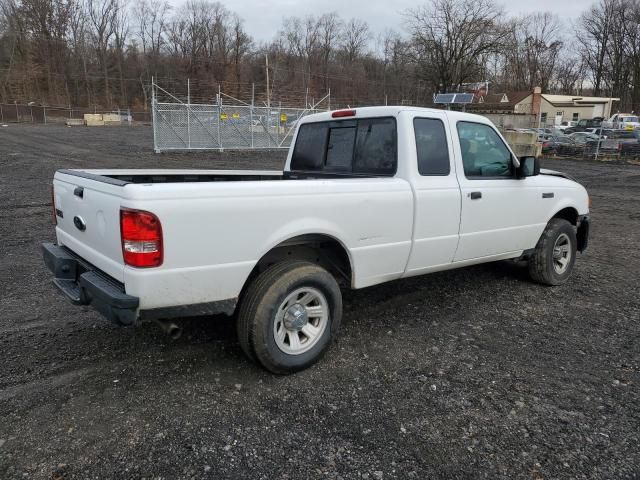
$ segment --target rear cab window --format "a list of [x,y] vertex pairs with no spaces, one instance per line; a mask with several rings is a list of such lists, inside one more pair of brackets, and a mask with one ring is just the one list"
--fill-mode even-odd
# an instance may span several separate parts
[[440,119],[416,117],[413,122],[416,143],[418,170],[421,176],[446,176],[450,174],[450,161],[449,152],[444,124]]
[[309,123],[301,125],[297,136],[290,167],[292,171],[360,175],[393,176],[397,169],[397,129],[395,117],[381,117]]

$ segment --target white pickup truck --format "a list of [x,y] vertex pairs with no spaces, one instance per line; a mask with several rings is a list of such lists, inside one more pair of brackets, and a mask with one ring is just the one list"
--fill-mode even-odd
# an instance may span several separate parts
[[602,122],[602,127],[612,129],[623,129],[632,130],[640,128],[640,118],[634,114],[616,113],[608,120]]
[[315,114],[304,118],[297,129],[283,172],[200,170],[59,170],[52,185],[57,244],[43,244],[44,258],[58,288],[75,304],[92,305],[113,321],[129,326],[145,319],[158,320],[223,313],[236,316],[240,344],[247,355],[274,373],[284,374],[303,369],[319,359],[337,331],[342,315],[341,287],[358,289],[406,277],[503,259],[527,259],[532,279],[542,284],[560,285],[570,277],[578,251],[586,249],[589,230],[589,198],[584,187],[562,173],[540,170],[536,157],[517,158],[491,122],[482,116],[440,110],[400,107],[372,107]]

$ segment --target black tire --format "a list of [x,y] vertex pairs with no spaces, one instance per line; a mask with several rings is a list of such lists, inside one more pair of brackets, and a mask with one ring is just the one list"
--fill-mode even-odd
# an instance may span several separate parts
[[[296,260],[286,260],[270,267],[258,275],[248,287],[241,300],[237,320],[237,329],[239,341],[242,349],[249,358],[259,363],[265,368],[275,374],[290,374],[307,368],[319,360],[326,351],[340,324],[342,313],[342,299],[340,289],[333,275],[321,267],[311,262]],[[323,294],[329,307],[328,324],[312,348],[306,352],[296,355],[287,354],[278,347],[274,333],[274,320],[279,309],[289,294],[304,287],[316,289]]]
[[[564,219],[558,218],[553,218],[548,224],[540,238],[533,254],[529,260],[529,273],[532,279],[537,282],[545,285],[556,286],[565,283],[571,275],[574,267],[576,256],[577,244],[575,227],[571,223]],[[564,268],[556,263],[554,256],[554,250],[556,243],[567,239],[567,246],[570,255]]]

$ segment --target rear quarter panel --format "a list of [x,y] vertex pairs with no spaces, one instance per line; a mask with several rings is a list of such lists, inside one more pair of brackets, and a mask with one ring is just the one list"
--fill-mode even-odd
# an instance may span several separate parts
[[349,253],[353,271],[353,286],[358,288],[398,278],[403,274],[411,246],[413,208],[411,191],[406,181],[394,178],[370,178],[364,179],[291,180],[268,182],[246,182],[174,184],[126,185],[123,206],[150,211],[156,214],[162,223],[165,253],[163,266],[157,269],[143,270],[125,267],[124,276],[127,293],[140,297],[142,309],[202,303],[238,297],[250,272],[261,257],[283,241],[302,234],[319,233],[333,237],[345,246]]

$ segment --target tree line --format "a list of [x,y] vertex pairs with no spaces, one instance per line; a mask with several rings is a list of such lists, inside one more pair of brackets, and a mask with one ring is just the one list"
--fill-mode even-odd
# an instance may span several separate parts
[[170,91],[183,93],[189,78],[193,101],[212,101],[217,90],[245,100],[251,95],[260,103],[267,99],[291,105],[322,98],[330,89],[333,105],[392,104],[430,104],[434,93],[465,90],[471,83],[488,82],[493,93],[530,90],[539,85],[547,93],[607,95],[621,98],[620,109],[637,110],[640,106],[640,0],[599,0],[574,19],[562,19],[547,11],[512,17],[494,0],[432,0],[403,12],[403,31],[374,32],[361,18],[344,19],[334,11],[305,17],[284,17],[280,29],[271,41],[258,43],[246,29],[242,19],[222,3],[205,0],[189,0],[174,9],[166,0],[0,0],[0,100],[56,105],[149,108],[151,77]]

